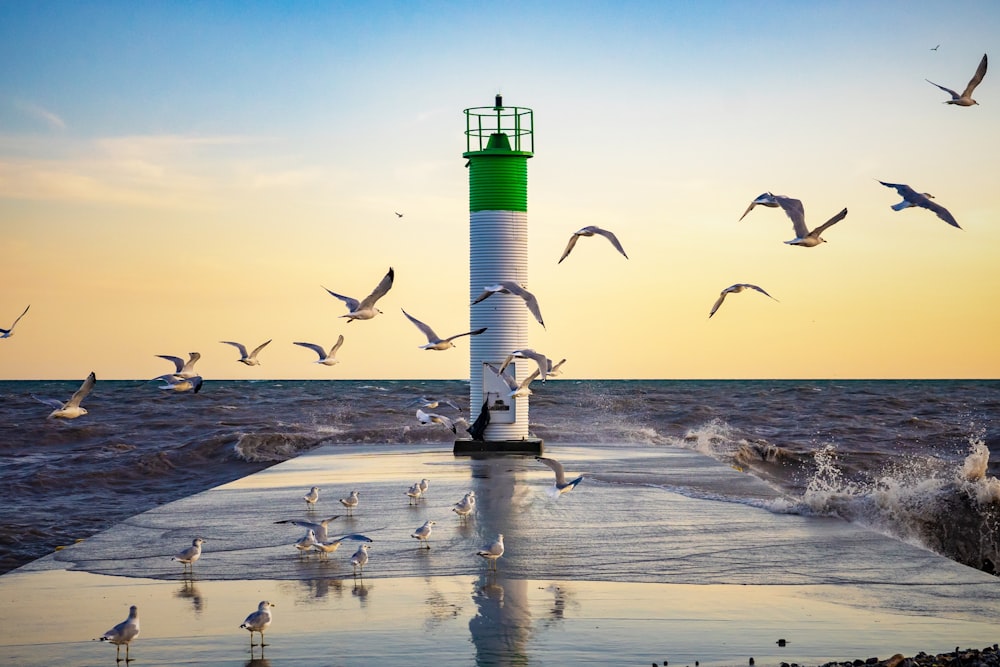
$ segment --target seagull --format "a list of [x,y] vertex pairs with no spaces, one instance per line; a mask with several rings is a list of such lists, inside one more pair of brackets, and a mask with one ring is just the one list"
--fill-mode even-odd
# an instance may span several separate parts
[[429,424],[433,423],[440,424],[451,430],[453,433],[457,434],[457,430],[459,426],[468,429],[468,422],[463,418],[452,419],[445,416],[434,413],[425,412],[419,408],[416,412],[416,417],[421,424]]
[[205,540],[199,537],[192,540],[192,546],[185,549],[173,556],[170,560],[181,562],[185,570],[190,566],[193,570],[193,564],[201,557],[202,549],[202,545]]
[[538,369],[534,371],[521,382],[519,384],[508,369],[501,373],[493,364],[487,363],[486,366],[499,378],[505,383],[510,390],[508,397],[515,398],[528,396],[532,393],[529,387],[530,383],[536,379],[540,373]]
[[409,504],[416,504],[419,500],[422,494],[420,487],[419,482],[414,484],[407,490],[406,494],[409,500]]
[[348,318],[348,323],[357,320],[366,320],[371,319],[382,312],[375,307],[375,303],[391,289],[394,278],[394,271],[391,266],[387,273],[372,292],[362,301],[338,294],[324,287],[328,293],[344,302],[349,310],[348,314],[340,316]]
[[504,553],[504,549],[503,534],[498,534],[497,540],[490,544],[485,546],[475,554],[490,562],[490,569],[496,571],[497,561]]
[[557,264],[562,262],[572,251],[580,237],[590,237],[596,234],[606,237],[616,249],[620,253],[628,260],[628,257],[619,241],[614,233],[596,226],[587,226],[573,233],[562,255]]
[[176,356],[164,355],[156,355],[157,357],[165,359],[175,364],[176,371],[173,375],[183,378],[189,378],[197,375],[193,370],[194,365],[200,358],[200,353],[196,352],[191,352],[187,362]]
[[313,486],[307,494],[303,498],[307,504],[308,508],[313,510],[313,507],[318,500],[319,496],[320,487]]
[[710,319],[723,303],[727,295],[739,293],[747,289],[753,289],[777,301],[777,300],[760,287],[752,284],[734,284],[724,289],[712,307],[709,317]]
[[957,228],[961,228],[951,213],[944,207],[932,201],[933,195],[926,193],[918,193],[909,186],[904,184],[894,184],[880,181],[878,182],[887,187],[894,188],[904,200],[891,206],[893,210],[900,211],[910,207],[922,207],[934,212],[940,219]]
[[[781,207],[792,221],[794,230],[797,237],[784,243],[788,244],[806,247],[812,247],[826,242],[820,235],[830,227],[846,217],[848,210],[844,209],[826,222],[810,232],[806,226],[804,215],[804,208],[800,200],[788,197],[767,193],[758,197],[755,203],[770,206],[776,205]],[[765,201],[760,201],[766,196],[775,204],[770,204]]]
[[469,514],[471,514],[475,507],[475,491],[469,491],[459,502],[455,504],[451,511],[455,512],[462,519],[467,518]]
[[359,505],[359,493],[357,490],[353,490],[350,494],[348,498],[340,498],[339,501],[347,510],[348,517],[352,515],[354,509]]
[[940,44],[939,44],[928,50],[937,51],[939,48]]
[[566,480],[564,469],[561,463],[555,459],[543,457],[535,457],[537,461],[541,462],[553,470],[555,474],[555,483],[554,487],[557,495],[569,492],[575,488],[584,478],[582,475],[568,482]]
[[395,215],[399,218],[405,217],[404,216],[404,214],[399,212],[395,212],[394,210]]
[[175,374],[166,374],[153,379],[164,381],[166,384],[158,386],[162,390],[172,391],[180,393],[188,392],[199,393],[203,383],[203,378],[199,375],[183,378]]
[[957,92],[926,79],[928,82],[951,95],[951,99],[944,102],[947,104],[969,107],[979,103],[971,97],[974,90],[982,81],[987,70],[987,54],[984,54],[977,68],[976,72],[970,80],[960,96]]
[[442,405],[446,405],[462,413],[463,409],[455,403],[447,399],[433,399],[425,397],[420,397],[410,402],[409,405],[413,405],[419,403],[421,408],[432,409],[436,409]]
[[426,493],[429,487],[429,479],[423,477],[418,484],[422,495]]
[[317,541],[323,542],[327,540],[328,536],[327,529],[328,523],[341,517],[337,515],[318,522],[319,523],[297,520],[282,520],[274,522],[277,524],[292,524],[308,530],[311,529],[314,531]]
[[518,349],[508,354],[504,361],[498,369],[499,373],[503,373],[514,358],[524,358],[533,360],[537,365],[543,383],[553,363],[543,354],[539,353],[532,349]]
[[10,326],[10,327],[6,329],[0,328],[0,339],[4,338],[8,338],[12,336],[14,328],[20,320],[28,311],[30,304],[29,304],[22,313],[22,314],[18,316]]
[[334,357],[344,341],[344,335],[339,335],[337,342],[332,346],[328,352],[321,346],[317,344],[306,342],[294,342],[294,344],[313,350],[320,357],[314,363],[330,366],[337,364],[338,360]]
[[356,576],[359,570],[360,570],[363,576],[363,567],[367,564],[369,556],[368,555],[368,550],[370,549],[370,545],[364,542],[352,556],[351,561]]
[[484,300],[497,293],[508,294],[514,295],[524,300],[526,306],[538,322],[545,327],[537,300],[535,296],[520,285],[512,281],[500,281],[499,283],[485,286],[483,292],[471,303],[474,305]]
[[248,615],[244,621],[239,627],[248,630],[250,634],[251,647],[254,646],[253,641],[253,633],[258,632],[261,636],[261,647],[266,646],[264,642],[264,631],[268,628],[272,621],[272,617],[270,609],[275,606],[267,601],[261,601],[258,606],[258,610]]
[[752,201],[739,220],[740,221],[756,206],[760,205],[768,207],[778,207],[779,205],[774,195],[769,192],[764,192]]
[[80,405],[82,401],[92,390],[96,382],[95,372],[91,372],[81,385],[68,401],[64,402],[54,399],[47,399],[38,397],[33,394],[31,395],[36,400],[53,408],[53,410],[48,416],[48,418],[57,418],[74,419],[84,415],[88,414],[88,411]]
[[313,546],[325,556],[336,551],[340,546],[343,541],[348,540],[372,542],[372,539],[361,534],[350,534],[342,536],[330,541],[322,542],[316,542]]
[[437,523],[432,520],[427,520],[423,525],[416,529],[410,536],[421,542],[422,547],[430,549],[430,545],[427,542],[432,531],[432,527]]
[[561,367],[566,362],[565,358],[558,362],[553,365],[549,359],[549,369],[547,373],[550,376],[558,376],[562,374]]
[[231,341],[219,341],[222,343],[234,346],[239,350],[241,357],[238,361],[248,366],[256,366],[260,364],[257,358],[258,353],[272,341],[270,339],[258,346],[248,355],[246,347],[242,343]]
[[404,315],[426,336],[428,343],[418,347],[425,350],[445,350],[454,347],[453,340],[460,337],[480,335],[486,331],[486,327],[458,334],[442,339],[427,325],[409,314],[405,310],[401,309]]
[[295,548],[304,553],[310,550],[317,543],[315,537],[315,532],[313,529],[309,529],[303,537],[294,544]]
[[131,605],[127,619],[116,625],[101,636],[98,641],[106,641],[116,645],[116,662],[120,662],[120,647],[123,643],[126,647],[126,663],[130,662],[129,653],[130,642],[139,635],[140,629],[137,606]]

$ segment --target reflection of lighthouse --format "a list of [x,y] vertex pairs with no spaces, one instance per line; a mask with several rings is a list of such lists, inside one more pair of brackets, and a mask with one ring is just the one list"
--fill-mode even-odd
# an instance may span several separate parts
[[[468,160],[470,196],[470,302],[480,295],[487,286],[509,281],[522,285],[527,284],[527,161],[533,154],[533,116],[531,110],[523,107],[504,107],[501,96],[497,94],[494,107],[466,108],[466,152],[462,155]],[[490,419],[481,442],[456,441],[456,451],[541,451],[541,440],[528,438],[528,397],[510,397],[511,390],[486,364],[499,368],[509,352],[529,347],[528,332],[534,321],[521,298],[511,294],[499,293],[470,307],[470,328],[488,327],[485,334],[470,338],[470,413],[476,417],[485,403]],[[508,368],[519,383],[530,373],[530,367],[522,360],[515,360]]]

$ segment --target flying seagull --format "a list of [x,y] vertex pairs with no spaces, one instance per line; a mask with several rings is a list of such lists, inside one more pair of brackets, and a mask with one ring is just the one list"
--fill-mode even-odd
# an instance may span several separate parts
[[314,542],[313,547],[325,556],[336,551],[340,546],[343,541],[347,540],[368,542],[372,542],[372,539],[364,535],[355,533],[346,535],[324,542]]
[[183,377],[173,374],[166,374],[153,379],[164,381],[166,384],[158,386],[160,390],[171,391],[179,393],[197,393],[201,390],[203,383],[203,377],[196,375],[189,377]]
[[740,221],[751,211],[752,211],[754,207],[759,205],[769,207],[778,207],[779,205],[774,195],[768,191],[760,195],[751,202],[739,220]]
[[22,314],[18,316],[10,326],[10,327],[6,329],[0,328],[0,339],[4,338],[8,338],[12,336],[14,328],[18,322],[28,311],[30,304],[29,304],[22,313]]
[[409,402],[408,405],[414,405],[419,403],[421,408],[436,409],[442,405],[446,405],[462,413],[463,411],[462,407],[450,400],[446,399],[435,399],[424,397],[420,397]]
[[583,474],[567,482],[562,464],[557,460],[550,458],[535,456],[536,460],[544,464],[553,470],[555,474],[555,491],[560,495],[570,491],[583,480]]
[[445,416],[434,413],[428,413],[418,408],[416,412],[416,417],[421,424],[440,424],[450,429],[453,433],[457,434],[457,429],[459,425],[467,429],[468,425],[467,421],[463,418],[451,419]]
[[235,347],[239,350],[241,357],[238,361],[248,366],[256,366],[260,364],[259,360],[257,358],[258,353],[272,341],[270,339],[258,346],[248,355],[246,347],[241,343],[233,341],[220,341],[221,343],[231,345]]
[[324,542],[328,539],[328,532],[327,528],[329,523],[339,518],[341,515],[336,515],[318,522],[312,522],[301,520],[281,520],[274,522],[277,524],[291,524],[305,529],[314,531],[317,541]]
[[529,387],[530,383],[539,377],[540,371],[537,369],[525,378],[522,382],[518,383],[515,377],[506,369],[502,372],[492,364],[488,363],[485,365],[499,378],[506,384],[509,390],[508,397],[514,398],[528,396],[532,393]]
[[404,214],[399,212],[394,212],[397,217],[400,218],[404,217]]
[[391,266],[387,273],[372,292],[363,300],[359,301],[351,297],[341,295],[324,287],[328,293],[344,302],[349,310],[348,314],[340,316],[348,318],[348,323],[357,320],[366,320],[371,319],[382,312],[375,307],[375,303],[391,289],[394,278],[394,271]]
[[974,90],[982,81],[987,70],[987,54],[984,54],[974,75],[970,80],[965,89],[961,95],[950,89],[930,81],[926,79],[928,82],[951,95],[951,99],[944,102],[947,104],[962,106],[966,106],[978,105],[978,102],[971,97]]
[[169,355],[155,355],[158,357],[172,362],[175,366],[175,371],[174,375],[179,378],[189,378],[197,375],[193,370],[194,365],[200,358],[200,353],[196,352],[190,352],[187,362],[178,357]]
[[785,242],[787,244],[806,247],[812,247],[825,242],[821,235],[824,231],[844,218],[848,212],[846,208],[818,227],[810,231],[805,224],[804,207],[800,200],[784,196],[766,193],[757,198],[751,205],[780,206],[792,222],[796,238]]
[[48,416],[48,418],[57,418],[74,419],[84,415],[88,414],[88,411],[80,405],[82,401],[92,390],[96,382],[95,372],[91,372],[81,385],[68,401],[62,402],[57,399],[48,399],[40,398],[32,394],[36,400],[53,408],[53,410]]
[[498,370],[498,373],[503,373],[512,361],[516,358],[532,359],[536,364],[543,383],[547,376],[552,368],[552,361],[543,354],[539,353],[532,349],[518,349],[508,354]]
[[544,328],[544,324],[536,297],[520,285],[512,281],[500,281],[499,283],[485,286],[483,292],[471,303],[474,305],[481,302],[496,293],[511,294],[519,297],[524,300],[525,304],[534,317]]
[[961,229],[961,228],[953,216],[946,208],[932,201],[933,195],[926,193],[918,193],[908,185],[902,184],[894,184],[880,181],[878,182],[887,187],[894,188],[904,200],[891,206],[892,210],[899,211],[912,207],[922,207],[932,211],[942,220],[955,227]]
[[727,295],[739,293],[747,289],[755,290],[777,301],[777,300],[764,290],[758,286],[751,284],[734,284],[724,289],[712,307],[709,318],[713,316],[723,303]]
[[317,353],[319,358],[314,363],[330,366],[337,364],[338,360],[334,357],[344,341],[344,337],[341,333],[338,338],[337,342],[327,351],[321,346],[317,344],[306,342],[294,342],[294,344],[310,349]]
[[940,44],[939,44],[934,47],[933,47],[929,50],[936,51],[939,49]]
[[622,254],[627,260],[628,257],[619,241],[613,232],[595,226],[587,226],[573,233],[561,257],[557,263],[560,263],[568,256],[575,246],[579,238],[584,236],[589,237],[596,235],[601,235],[608,239],[618,252]]
[[479,335],[485,332],[488,328],[484,327],[463,333],[458,334],[442,339],[427,325],[409,314],[405,310],[401,309],[404,315],[426,336],[428,343],[419,347],[425,350],[445,350],[454,347],[453,340],[463,336],[472,336]]

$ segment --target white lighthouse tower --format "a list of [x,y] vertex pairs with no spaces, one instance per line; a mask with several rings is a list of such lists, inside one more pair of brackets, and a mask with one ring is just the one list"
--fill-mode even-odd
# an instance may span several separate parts
[[[470,233],[470,304],[488,287],[508,280],[528,289],[527,188],[527,160],[533,156],[533,111],[523,107],[506,107],[498,94],[493,107],[466,108],[466,150],[463,154],[469,170]],[[541,453],[543,441],[529,436],[529,401],[527,396],[512,397],[510,388],[488,365],[498,369],[510,352],[528,347],[531,328],[541,326],[530,313],[521,297],[506,293],[497,293],[470,307],[470,324],[473,329],[488,327],[484,334],[470,338],[470,416],[474,418],[485,409],[489,415],[489,423],[479,439],[462,439],[455,442],[455,453],[492,452]],[[507,369],[519,383],[528,376],[535,364],[532,360],[515,359]]]

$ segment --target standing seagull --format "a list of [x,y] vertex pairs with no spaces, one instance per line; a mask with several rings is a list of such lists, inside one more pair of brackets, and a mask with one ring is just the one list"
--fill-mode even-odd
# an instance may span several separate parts
[[10,338],[13,334],[13,330],[16,325],[20,320],[28,311],[30,304],[14,321],[9,328],[6,329],[0,328],[0,339],[5,338]]
[[43,403],[55,409],[48,415],[48,418],[57,418],[74,419],[84,415],[88,414],[88,411],[80,405],[82,401],[92,390],[96,382],[95,372],[91,372],[77,391],[73,394],[69,400],[64,403],[56,399],[46,399],[40,398],[32,394],[32,397]]
[[485,286],[483,292],[471,303],[474,305],[488,298],[494,294],[498,293],[515,295],[522,299],[529,310],[538,322],[545,327],[537,300],[535,296],[524,288],[513,281],[500,281],[499,283]]
[[366,320],[371,319],[382,312],[375,307],[375,303],[391,289],[394,278],[394,271],[391,266],[387,273],[372,292],[362,302],[350,297],[341,295],[324,287],[328,293],[344,302],[349,310],[348,314],[340,316],[349,318],[348,323],[355,320]]
[[193,571],[193,564],[200,559],[202,551],[202,545],[205,540],[199,537],[193,540],[192,545],[173,556],[170,560],[181,562],[186,571],[189,566]]
[[575,246],[579,238],[584,236],[589,237],[594,236],[595,234],[603,236],[608,239],[618,252],[622,254],[627,259],[629,259],[618,239],[612,232],[596,226],[587,226],[573,233],[561,257],[557,263],[560,263],[568,256]]
[[712,307],[709,318],[713,316],[723,303],[727,295],[739,293],[747,289],[753,289],[777,301],[777,300],[760,287],[752,284],[735,284],[724,289]]
[[270,339],[258,346],[248,355],[246,347],[242,343],[231,341],[219,341],[222,343],[234,346],[239,350],[241,357],[238,361],[248,366],[256,366],[260,364],[257,358],[258,353],[272,341]]
[[307,504],[308,509],[314,509],[314,504],[318,501],[320,488],[321,487],[313,486],[307,494],[303,498]]
[[553,470],[555,474],[555,482],[554,486],[557,496],[569,492],[584,479],[583,475],[567,482],[563,466],[560,462],[552,458],[540,457],[535,457],[537,461],[541,462]]
[[294,342],[294,344],[310,349],[317,353],[319,358],[314,363],[330,366],[337,364],[338,360],[334,357],[344,341],[344,337],[341,333],[338,338],[337,342],[332,346],[328,352],[321,346],[317,344],[306,342]]
[[880,181],[878,182],[887,187],[894,188],[904,200],[891,206],[893,210],[900,211],[910,207],[922,207],[935,212],[938,217],[949,224],[957,228],[961,229],[959,225],[951,213],[944,207],[936,203],[931,201],[932,195],[928,193],[918,193],[908,185],[902,184],[894,184]]
[[465,519],[474,510],[476,502],[474,491],[468,491],[465,495],[452,509],[461,519]]
[[132,605],[127,619],[116,625],[105,633],[98,639],[101,641],[106,641],[116,645],[116,662],[120,662],[120,647],[123,643],[126,647],[126,663],[130,662],[129,651],[130,642],[138,636],[140,631],[140,626],[138,616],[137,606]]
[[359,505],[359,493],[357,490],[353,490],[350,494],[348,498],[340,498],[339,501],[347,510],[348,517],[353,515],[353,510]]
[[370,545],[366,543],[362,543],[359,548],[352,556],[351,561],[355,576],[356,576],[360,570],[363,577],[363,569],[369,560],[368,551],[370,549]]
[[490,544],[485,546],[475,554],[487,560],[490,564],[490,569],[496,572],[497,566],[497,560],[504,554],[504,547],[503,534],[498,534],[497,540]]
[[421,544],[421,548],[431,549],[428,541],[432,531],[432,527],[437,523],[432,520],[427,520],[424,524],[415,530],[411,535],[411,537],[416,538]]
[[968,107],[979,103],[971,97],[974,90],[982,81],[987,70],[987,54],[984,54],[974,75],[970,80],[962,94],[960,96],[957,92],[926,79],[928,82],[951,95],[951,99],[944,102],[947,104]]
[[264,632],[269,626],[272,620],[271,607],[276,606],[266,601],[261,601],[258,606],[258,610],[248,615],[244,621],[239,627],[248,630],[250,634],[251,647],[253,647],[253,633],[258,632],[261,637],[260,647],[267,646],[264,642]]
[[754,205],[780,206],[792,222],[796,238],[785,242],[787,244],[808,247],[812,247],[827,242],[820,236],[824,231],[846,217],[848,210],[845,208],[840,212],[823,224],[811,231],[806,226],[804,215],[804,206],[800,200],[784,196],[767,193],[755,199],[750,208]]
[[427,325],[409,314],[405,310],[401,309],[404,315],[426,336],[428,343],[419,347],[425,350],[445,350],[454,347],[453,340],[460,337],[479,335],[487,331],[487,327],[483,327],[476,330],[458,334],[442,339]]

